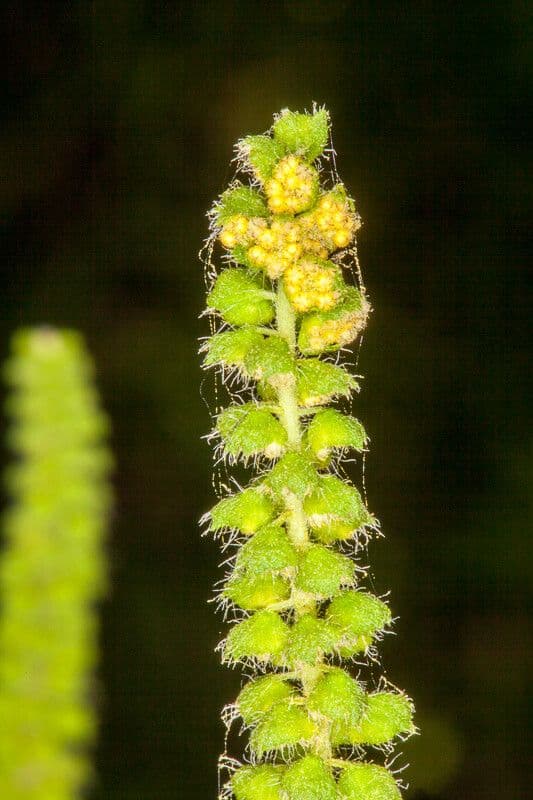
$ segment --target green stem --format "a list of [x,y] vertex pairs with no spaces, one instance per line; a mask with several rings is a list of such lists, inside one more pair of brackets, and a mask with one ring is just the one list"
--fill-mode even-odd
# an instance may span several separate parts
[[[287,431],[289,444],[297,451],[302,451],[301,421],[302,411],[298,406],[295,375],[287,374],[279,377],[277,389],[280,412],[280,419]],[[301,499],[291,493],[286,500],[286,506],[289,513],[287,521],[287,532],[295,547],[301,550],[309,547],[309,538],[306,518]],[[279,280],[276,300],[276,318],[278,333],[286,339],[294,353],[296,349],[296,321],[294,313],[284,291],[282,282]],[[304,696],[309,693],[322,671],[321,666],[300,666],[295,673],[301,683]],[[312,744],[312,750],[327,760],[331,755],[331,747],[329,743],[329,723],[324,721]],[[314,612],[316,605],[314,601],[310,604],[309,594],[301,598],[299,592],[293,589],[291,597],[296,619],[305,614]]]
[[288,373],[279,377],[276,388],[278,396],[280,419],[287,432],[289,445],[296,450],[300,450],[301,440],[300,412],[297,403],[295,375]]
[[287,522],[287,531],[292,542],[297,549],[305,549],[309,542],[306,519],[301,500],[292,494],[286,501],[288,510],[291,512]]
[[[280,418],[287,432],[289,444],[297,451],[301,450],[301,435],[300,412],[298,407],[295,376],[287,372],[279,377],[277,388]],[[296,324],[295,315],[285,294],[281,280],[277,288],[276,311],[276,318],[278,333],[288,341],[290,347],[294,351],[296,347]],[[287,499],[287,507],[290,513],[287,525],[289,535],[296,548],[306,548],[308,541],[307,526],[302,504],[300,499],[293,495]]]
[[[287,431],[289,444],[296,450],[300,450],[301,440],[300,416],[298,407],[295,375],[288,373],[279,376],[277,387],[281,420]],[[295,315],[285,294],[282,282],[279,280],[276,298],[276,322],[279,335],[286,339],[293,353],[296,347],[296,324]]]
[[276,319],[278,331],[280,335],[287,339],[290,347],[294,351],[296,347],[296,332],[295,315],[284,290],[281,279],[278,283],[276,298]]

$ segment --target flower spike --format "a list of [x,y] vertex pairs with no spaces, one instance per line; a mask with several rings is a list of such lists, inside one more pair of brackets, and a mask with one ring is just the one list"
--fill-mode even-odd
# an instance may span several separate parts
[[[370,308],[361,280],[355,286],[348,268],[356,261],[354,237],[361,224],[355,205],[340,180],[324,185],[321,163],[329,157],[330,123],[328,111],[314,108],[313,113],[280,112],[268,134],[247,136],[236,145],[242,179],[224,192],[210,214],[213,240],[218,240],[225,267],[213,273],[207,304],[212,318],[222,326],[204,343],[205,366],[231,372],[244,386],[226,410],[217,410],[214,425],[220,449],[230,462],[251,460],[256,472],[246,487],[219,500],[207,517],[213,534],[230,537],[228,546],[236,549],[219,594],[225,609],[234,608],[235,623],[220,646],[224,663],[245,665],[249,676],[231,708],[228,724],[238,717],[250,732],[245,764],[231,760],[231,775],[219,798],[241,800],[400,800],[400,790],[390,769],[373,762],[380,749],[389,752],[393,742],[414,733],[412,701],[389,684],[368,687],[347,668],[356,657],[360,666],[376,658],[375,644],[393,621],[388,604],[359,585],[367,570],[352,556],[378,525],[357,488],[340,477],[338,466],[344,455],[364,452],[369,441],[360,421],[329,404],[339,398],[349,398],[359,386],[342,361],[342,351],[354,343],[366,326]],[[225,754],[220,764],[230,763]]]

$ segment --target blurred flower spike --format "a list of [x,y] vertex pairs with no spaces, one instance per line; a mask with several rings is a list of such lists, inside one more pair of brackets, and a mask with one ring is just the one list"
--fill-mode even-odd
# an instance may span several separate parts
[[112,462],[105,442],[109,428],[93,385],[93,367],[79,334],[41,327],[18,332],[13,339],[12,352],[4,371],[9,390],[7,410],[9,416],[8,445],[15,458],[6,475],[11,504],[4,517],[4,547],[0,564],[1,613],[0,630],[0,797],[12,800],[76,800],[92,777],[87,748],[95,741],[96,721],[92,698],[96,695],[93,671],[97,661],[97,622],[94,603],[103,597],[106,587],[106,559],[103,547],[111,498],[108,478]]

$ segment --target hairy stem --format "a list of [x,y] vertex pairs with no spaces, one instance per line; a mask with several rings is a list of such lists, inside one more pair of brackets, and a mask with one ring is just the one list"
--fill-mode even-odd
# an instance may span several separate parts
[[[296,389],[296,383],[294,375],[288,373],[279,377],[277,389],[280,412],[280,419],[286,430],[289,444],[296,450],[301,450],[301,428]],[[293,351],[296,345],[296,324],[295,315],[288,301],[281,281],[278,282],[276,301],[276,320],[278,333],[287,340]],[[290,514],[288,522],[288,534],[296,548],[305,548],[309,540],[304,512],[301,501],[296,496],[292,495],[286,499],[287,508]]]
[[[296,379],[292,373],[280,376],[277,389],[281,420],[287,432],[289,445],[301,452],[301,424],[297,398]],[[306,518],[301,500],[292,493],[286,496],[286,506],[289,513],[287,528],[289,537],[297,549],[305,550],[310,544]],[[279,335],[287,340],[292,351],[296,350],[296,318],[285,293],[281,279],[277,285],[276,306],[276,322]],[[294,675],[301,684],[303,696],[308,695],[316,683],[322,671],[321,664],[314,666],[299,665]],[[316,602],[313,596],[293,588],[291,598],[296,619],[308,613],[314,614],[316,610]],[[332,755],[328,737],[329,723],[324,719],[310,748],[326,760]]]

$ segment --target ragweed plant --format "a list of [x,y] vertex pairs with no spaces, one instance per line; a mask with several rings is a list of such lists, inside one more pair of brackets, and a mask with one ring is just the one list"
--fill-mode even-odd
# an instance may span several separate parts
[[[390,756],[394,742],[414,732],[412,700],[382,678],[373,686],[364,684],[364,666],[377,659],[376,643],[392,623],[388,603],[362,587],[366,570],[360,559],[369,536],[379,531],[378,523],[341,466],[344,457],[365,452],[367,437],[361,422],[331,403],[348,398],[359,386],[341,356],[364,329],[370,309],[360,274],[353,239],[361,223],[353,202],[333,170],[327,176],[323,164],[332,163],[327,110],[317,108],[311,115],[282,111],[267,135],[248,136],[237,144],[238,167],[249,180],[233,182],[211,209],[212,233],[207,247],[210,285],[207,304],[214,331],[204,344],[206,367],[217,366],[227,387],[240,386],[228,408],[217,411],[214,433],[220,458],[254,466],[254,473],[246,487],[235,485],[205,517],[208,529],[222,540],[229,570],[219,592],[220,603],[235,623],[219,647],[225,664],[242,665],[249,680],[223,714],[228,727],[238,718],[249,733],[245,764],[224,755],[220,764],[229,774],[219,796],[239,800],[398,800],[401,788],[389,768],[374,761],[381,751]],[[216,271],[212,257],[216,239],[225,251],[225,266]]]
[[7,441],[16,458],[6,477],[12,504],[4,516],[4,549],[0,563],[0,797],[9,800],[76,800],[90,773],[86,750],[94,737],[96,724],[92,700],[97,628],[94,604],[102,595],[107,578],[102,543],[110,500],[107,478],[111,459],[104,443],[108,425],[92,383],[92,365],[77,334],[44,328],[17,333],[5,372],[10,391],[7,403],[10,425]]

